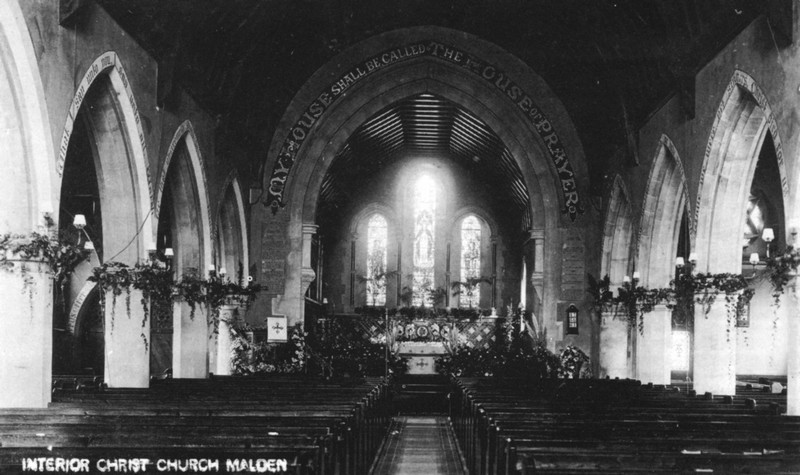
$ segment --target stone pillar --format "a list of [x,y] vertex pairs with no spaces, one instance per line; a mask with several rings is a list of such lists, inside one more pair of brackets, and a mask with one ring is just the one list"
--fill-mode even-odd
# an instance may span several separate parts
[[600,355],[599,353],[600,378],[604,378],[607,376],[611,378],[627,378],[629,374],[628,365],[628,345],[629,325],[624,315],[618,315],[616,311],[612,310],[602,311],[601,318],[600,341]]
[[652,311],[644,314],[643,319],[643,325],[640,332],[638,321],[636,325],[637,340],[636,351],[636,378],[643,383],[648,383],[668,385],[671,381],[671,368],[670,364],[672,323],[672,312],[664,305],[656,305]]
[[693,364],[694,382],[694,388],[698,394],[709,392],[715,395],[735,395],[736,381],[736,349],[737,335],[734,315],[728,315],[725,294],[718,293],[707,314],[705,304],[699,303],[695,304],[694,328],[694,360]]
[[105,338],[105,368],[104,372],[105,382],[110,388],[149,388],[150,370],[150,319],[144,320],[144,309],[141,302],[142,298],[142,292],[131,287],[129,297],[126,291],[115,297],[110,289],[105,295],[104,330]]
[[787,313],[788,319],[789,342],[787,360],[787,415],[794,416],[800,415],[800,315],[797,315],[797,311],[800,306],[800,288],[798,288],[798,280],[796,274],[792,279],[791,284],[786,287],[791,295],[791,300],[794,310]]
[[187,302],[175,302],[173,308],[173,378],[206,378],[208,374],[208,353],[209,335],[207,319],[207,310],[205,306],[198,304],[195,309],[193,319],[191,313],[191,309]]
[[53,280],[48,266],[38,261],[9,259],[0,270],[0,304],[4,310],[0,314],[0,386],[0,407],[7,408],[23,407],[34,408],[45,408],[51,400],[52,358],[53,354],[52,323]]
[[311,260],[312,238],[316,233],[318,226],[314,224],[303,224],[302,228],[303,234],[302,264],[301,279],[301,289],[300,298],[301,304],[300,313],[297,320],[291,318],[291,316],[287,319],[290,326],[298,322],[304,322],[304,297],[311,283],[315,280],[316,276],[315,270],[311,266]]
[[232,347],[231,326],[235,320],[239,307],[231,304],[225,304],[220,307],[219,314],[219,320],[214,368],[215,375],[232,375]]

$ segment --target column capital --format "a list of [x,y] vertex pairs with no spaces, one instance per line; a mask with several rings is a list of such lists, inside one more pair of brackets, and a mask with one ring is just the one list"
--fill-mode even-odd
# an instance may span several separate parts
[[312,235],[316,234],[319,226],[315,224],[311,223],[304,223],[302,226],[302,231],[304,235]]

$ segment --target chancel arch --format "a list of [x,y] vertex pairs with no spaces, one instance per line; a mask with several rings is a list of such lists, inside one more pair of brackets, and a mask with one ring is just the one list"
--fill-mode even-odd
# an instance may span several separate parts
[[[190,123],[186,121],[175,133],[162,169],[160,182],[157,250],[160,255],[165,255],[166,248],[172,249],[173,255],[170,263],[175,278],[179,280],[185,276],[206,277],[212,261],[212,246],[209,220],[207,191],[202,157]],[[153,371],[159,373],[171,368],[173,376],[177,378],[202,378],[207,376],[209,370],[208,337],[209,328],[206,322],[205,308],[198,306],[193,309],[185,302],[174,303],[172,311],[163,315],[160,322],[153,321],[153,347],[151,365]]]
[[[305,222],[316,221],[321,186],[334,157],[339,154],[349,138],[364,122],[392,104],[420,94],[430,94],[442,98],[467,110],[494,131],[509,151],[509,155],[519,168],[529,197],[526,213],[530,218],[528,228],[545,229],[544,246],[552,252],[544,252],[545,256],[553,256],[559,244],[551,233],[562,222],[569,222],[570,218],[560,213],[565,204],[561,180],[555,166],[549,162],[553,144],[558,141],[558,153],[564,152],[571,164],[570,174],[576,180],[565,186],[574,187],[577,196],[583,190],[585,177],[582,153],[567,115],[544,82],[528,69],[513,79],[518,81],[518,89],[507,91],[478,74],[465,74],[462,67],[432,55],[425,55],[386,66],[374,72],[368,79],[348,86],[348,93],[329,105],[307,134],[302,131],[303,143],[297,150],[283,142],[285,135],[296,118],[302,115],[303,101],[315,99],[314,87],[323,87],[327,72],[321,72],[309,81],[298,96],[298,103],[290,106],[274,139],[265,170],[272,171],[282,150],[291,150],[294,155],[293,165],[286,178],[278,177],[286,185],[283,193],[286,209],[277,211],[277,217],[285,213],[291,221],[302,215]],[[431,35],[437,35],[480,57],[491,57],[492,62],[501,63],[506,71],[517,70],[518,61],[500,49],[472,37],[467,45],[461,33],[438,28],[421,28],[388,33],[345,53],[356,63],[359,55],[369,55],[371,47],[378,51],[386,48],[386,41],[408,42],[417,39],[421,42]],[[529,117],[531,103],[525,100],[523,109],[508,96],[520,94],[523,89],[529,93],[537,91],[542,113],[537,116],[546,130],[559,132],[551,134],[551,149]],[[285,288],[291,288],[301,281],[301,267],[290,257],[302,252],[298,243],[288,249],[290,258],[286,265]],[[276,298],[281,314],[302,315],[301,302],[287,293]],[[554,281],[547,281],[543,298],[549,314],[554,314],[559,291]],[[278,218],[265,218],[267,227],[278,222]],[[550,335],[557,335],[555,322],[550,322]],[[290,232],[288,242],[299,243],[298,239]],[[271,175],[266,175],[265,188],[270,186]],[[555,264],[546,257],[545,268]],[[289,225],[297,233],[299,227]]]

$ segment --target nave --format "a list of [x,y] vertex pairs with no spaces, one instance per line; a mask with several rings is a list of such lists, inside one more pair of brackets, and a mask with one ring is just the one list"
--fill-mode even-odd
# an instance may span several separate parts
[[[742,382],[736,396],[699,395],[686,385],[654,386],[631,380],[588,380],[452,377],[444,392],[408,389],[429,384],[431,378],[407,376],[395,381],[378,378],[325,380],[297,375],[243,378],[217,377],[210,380],[162,380],[145,390],[108,389],[83,380],[79,386],[59,389],[48,409],[5,409],[0,411],[0,472],[15,473],[73,466],[72,472],[121,473],[129,469],[138,473],[185,472],[408,475],[413,474],[648,473],[797,473],[800,468],[800,417],[783,415],[787,397],[763,390],[764,384]],[[449,401],[445,410],[438,403],[442,395]]]

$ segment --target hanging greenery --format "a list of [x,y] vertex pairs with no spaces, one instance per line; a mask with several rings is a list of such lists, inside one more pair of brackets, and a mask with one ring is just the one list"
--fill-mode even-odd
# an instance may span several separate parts
[[[46,263],[53,276],[54,282],[57,288],[64,292],[70,276],[78,265],[89,257],[90,251],[64,240],[60,241],[47,233],[33,232],[27,235],[6,233],[0,236],[0,266],[7,268],[11,265],[10,261],[16,258],[27,260],[40,260]],[[26,289],[32,299],[32,281],[30,277],[24,276]],[[27,268],[23,266],[21,271],[26,272]]]
[[244,280],[240,272],[238,282],[233,282],[223,276],[215,274],[210,277],[201,284],[204,292],[204,302],[207,306],[209,322],[214,325],[214,333],[218,331],[220,308],[224,305],[232,305],[240,307],[248,307],[252,304],[261,288],[259,284],[253,282],[252,276],[247,278],[248,284],[242,285]]
[[100,306],[104,313],[107,293],[111,292],[112,298],[111,321],[111,329],[113,332],[116,310],[116,302],[118,297],[124,293],[126,294],[126,312],[130,317],[130,290],[134,282],[135,274],[132,269],[126,264],[114,261],[111,261],[94,268],[89,280],[98,283]]
[[168,270],[163,262],[155,260],[136,264],[133,270],[133,286],[142,292],[141,302],[143,309],[143,313],[142,328],[144,328],[150,317],[152,302],[171,302],[175,295],[175,290],[172,285],[172,273]]
[[[130,317],[130,294],[131,288],[142,291],[141,303],[143,308],[143,329],[150,316],[150,308],[153,301],[163,302],[178,299],[186,302],[190,308],[190,318],[194,319],[198,305],[204,305],[208,311],[209,322],[214,324],[215,332],[218,327],[219,309],[223,304],[232,304],[240,306],[249,306],[262,288],[248,277],[248,285],[244,286],[240,283],[236,283],[219,276],[213,276],[208,279],[199,278],[193,273],[184,274],[178,282],[173,281],[172,273],[163,262],[155,260],[137,264],[133,267],[117,262],[108,262],[93,269],[93,273],[89,280],[97,282],[100,288],[100,298],[101,308],[105,309],[106,295],[110,290],[113,299],[111,317],[112,331],[114,323],[116,307],[116,297],[126,293],[126,311]],[[147,337],[143,332],[142,336],[147,347]]]
[[721,273],[715,274],[686,272],[672,280],[668,288],[649,289],[638,285],[638,280],[624,283],[618,290],[616,297],[610,289],[610,279],[608,274],[598,281],[589,274],[589,286],[586,291],[593,297],[593,306],[596,312],[613,311],[624,316],[631,325],[637,325],[641,334],[643,330],[643,315],[650,312],[658,305],[663,304],[673,312],[673,322],[677,324],[691,326],[693,322],[695,304],[701,304],[705,314],[709,312],[718,295],[724,293],[729,318],[735,319],[751,300],[755,290],[749,288],[749,283],[741,274]]
[[780,299],[784,292],[785,288],[796,275],[797,271],[800,266],[800,251],[791,246],[787,246],[785,250],[766,260],[766,273],[772,287],[772,291],[773,303],[776,308],[780,305]]

